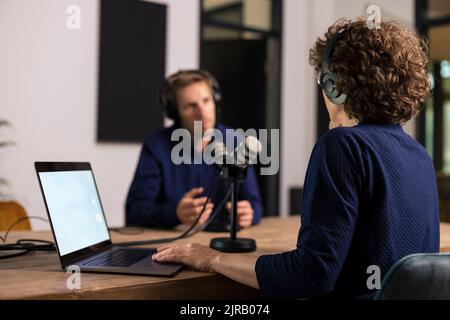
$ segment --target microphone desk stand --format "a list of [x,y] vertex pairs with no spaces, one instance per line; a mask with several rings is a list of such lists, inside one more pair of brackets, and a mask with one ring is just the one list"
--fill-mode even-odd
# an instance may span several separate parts
[[234,166],[223,166],[221,172],[222,177],[230,182],[231,186],[231,211],[230,234],[230,238],[213,238],[210,243],[210,247],[221,252],[232,253],[239,253],[252,252],[256,250],[256,243],[254,239],[244,238],[237,238],[237,223],[238,225],[237,216],[237,207],[239,187],[240,182],[246,179],[247,172],[246,168],[244,169]]

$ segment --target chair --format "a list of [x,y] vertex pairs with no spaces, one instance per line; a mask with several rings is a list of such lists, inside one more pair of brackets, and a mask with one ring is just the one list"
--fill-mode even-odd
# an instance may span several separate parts
[[[27,217],[27,213],[22,206],[15,202],[11,201],[12,202],[0,202],[0,231],[5,231],[14,223],[21,218]],[[31,230],[31,225],[28,219],[27,219],[20,222],[14,226],[13,230]]]
[[415,254],[404,257],[391,267],[382,282],[381,288],[375,296],[375,300],[450,300],[450,254],[437,254]]

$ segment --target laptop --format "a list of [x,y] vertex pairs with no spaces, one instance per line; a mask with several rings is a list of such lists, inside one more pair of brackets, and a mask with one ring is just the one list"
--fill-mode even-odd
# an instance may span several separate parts
[[153,249],[131,248],[118,247],[113,245],[91,166],[89,163],[57,162],[35,162],[35,167],[47,211],[59,257],[63,271],[70,266],[78,266],[81,271],[93,272],[133,274],[140,275],[173,276],[182,268],[182,264],[172,263],[162,263],[154,262],[150,257],[157,251]]

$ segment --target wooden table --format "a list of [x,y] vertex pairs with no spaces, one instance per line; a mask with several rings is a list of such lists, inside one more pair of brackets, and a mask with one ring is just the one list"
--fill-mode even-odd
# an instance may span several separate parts
[[[259,297],[259,291],[242,285],[217,274],[206,273],[185,269],[173,277],[159,277],[105,274],[81,273],[81,288],[72,290],[67,288],[66,284],[69,274],[62,271],[56,253],[38,252],[7,260],[0,260],[0,299],[250,299]],[[258,248],[256,254],[276,253],[295,249],[300,222],[299,216],[286,218],[264,218],[259,226],[238,232],[240,237],[249,237],[256,240]],[[125,235],[111,232],[113,242],[153,239],[171,236],[179,233],[170,231],[148,230],[138,235]],[[8,243],[21,238],[28,238],[52,240],[51,231],[41,232],[14,232],[9,235]],[[219,233],[208,233],[204,232],[187,239],[179,240],[178,243],[195,242],[208,245],[211,238],[226,235]],[[441,251],[450,251],[450,224],[443,224],[441,226]]]

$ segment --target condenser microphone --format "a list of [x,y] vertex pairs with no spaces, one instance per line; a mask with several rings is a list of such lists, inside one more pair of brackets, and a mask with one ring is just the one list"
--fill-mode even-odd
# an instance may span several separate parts
[[[210,247],[216,250],[224,252],[252,252],[256,250],[256,244],[255,240],[246,238],[237,238],[238,225],[237,210],[239,183],[246,179],[247,173],[245,169],[249,166],[256,163],[256,158],[262,150],[262,144],[255,136],[246,136],[244,140],[230,153],[227,152],[224,144],[219,142],[216,150],[220,160],[225,160],[221,167],[221,175],[226,181],[230,183],[231,202],[230,229],[230,238],[213,238],[210,243]],[[223,154],[224,159],[220,159]]]
[[252,136],[247,136],[244,140],[240,142],[238,146],[230,153],[223,142],[214,142],[210,145],[214,150],[214,164],[220,167],[228,166],[232,166],[236,167],[240,169],[244,169],[249,166],[256,163],[256,158],[262,149],[262,144],[256,137]]
[[231,164],[241,169],[244,169],[249,166],[256,163],[256,159],[258,155],[262,150],[262,145],[260,141],[256,137],[252,136],[247,136],[236,148],[233,152],[228,155],[227,161],[231,162]]

